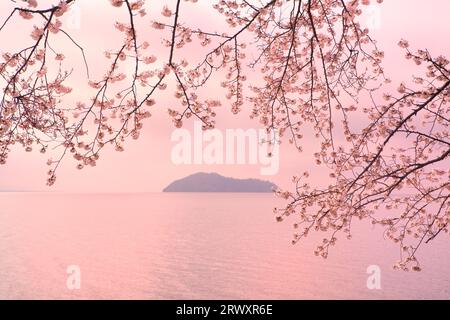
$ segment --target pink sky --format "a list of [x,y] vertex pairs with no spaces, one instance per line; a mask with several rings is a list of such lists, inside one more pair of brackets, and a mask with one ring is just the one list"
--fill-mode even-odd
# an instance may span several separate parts
[[[166,110],[173,101],[167,94],[159,96],[153,110],[153,117],[146,120],[144,130],[139,140],[127,140],[123,154],[108,150],[103,153],[97,167],[79,171],[75,168],[76,163],[68,157],[59,173],[56,185],[50,189],[45,185],[47,168],[45,163],[50,155],[41,155],[36,152],[26,153],[19,147],[11,153],[7,165],[0,166],[0,190],[28,190],[80,192],[159,191],[174,179],[199,171],[213,171],[230,176],[244,178],[252,177],[272,180],[282,186],[288,186],[292,175],[303,172],[307,167],[319,180],[323,175],[323,170],[317,170],[311,159],[311,155],[316,146],[315,140],[303,140],[305,152],[300,155],[290,147],[282,147],[280,157],[280,172],[275,176],[260,176],[260,165],[175,165],[171,160],[171,151],[174,144],[169,140],[174,128]],[[390,0],[379,6],[379,28],[372,31],[372,37],[378,41],[378,46],[386,52],[385,69],[394,82],[410,79],[410,75],[417,71],[411,63],[403,59],[403,52],[396,44],[402,38],[409,40],[412,48],[428,48],[433,55],[449,55],[450,51],[448,12],[450,12],[450,2],[446,0],[423,1],[419,0]],[[70,32],[85,47],[93,76],[103,73],[103,51],[114,47],[116,32],[112,26],[115,20],[127,21],[123,10],[112,8],[107,0],[95,1],[80,0],[81,28]],[[220,30],[222,22],[210,13],[215,11],[209,8],[213,1],[201,0],[195,5],[182,2],[187,16],[199,26],[207,25],[209,30]],[[0,33],[1,50],[14,50],[30,40],[29,35],[34,21],[26,23],[21,20],[14,20],[21,22]],[[217,127],[221,129],[232,128],[257,128],[257,122],[249,119],[250,108],[244,110],[237,116],[231,115],[228,106],[224,104],[217,119]],[[82,99],[90,96],[86,91],[83,65],[78,50],[66,43],[65,55],[73,55],[73,60],[69,60],[77,70],[70,82],[74,88],[73,95],[75,99]],[[138,30],[143,30],[137,36],[148,38],[152,45],[160,46],[160,34],[154,36],[151,28],[147,27]],[[148,12],[158,14],[166,1],[147,1]],[[0,15],[3,22],[13,4],[8,1],[3,1],[0,5]],[[188,129],[193,129],[193,122],[189,122],[184,125]],[[151,15],[143,19],[149,26]],[[41,3],[55,3],[52,1],[41,1]],[[217,95],[224,95],[218,91]]]

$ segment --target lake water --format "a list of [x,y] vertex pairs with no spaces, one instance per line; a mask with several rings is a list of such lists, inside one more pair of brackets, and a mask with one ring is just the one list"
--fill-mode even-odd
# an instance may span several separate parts
[[[382,237],[382,232],[364,224],[356,226],[353,240],[340,239],[327,260],[314,256],[313,251],[319,238],[312,238],[295,246],[291,245],[293,220],[276,223],[271,209],[280,201],[269,194],[102,194],[98,195],[38,193],[2,193],[0,197],[0,299],[281,299],[432,299],[450,299],[450,240],[445,235],[429,245],[425,245],[419,255],[424,270],[420,273],[395,271],[391,267],[398,257],[398,247]],[[381,268],[381,290],[367,289],[367,267],[375,264]],[[71,265],[80,266],[81,286],[77,291],[67,288],[67,268]]]

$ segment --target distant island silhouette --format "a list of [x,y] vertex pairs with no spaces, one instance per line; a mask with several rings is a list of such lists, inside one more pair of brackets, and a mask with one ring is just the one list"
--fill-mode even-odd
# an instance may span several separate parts
[[223,176],[216,173],[211,173],[199,172],[172,182],[167,187],[163,189],[163,192],[229,192],[242,193],[246,192],[253,193],[271,193],[277,187],[274,183],[257,179],[237,179]]

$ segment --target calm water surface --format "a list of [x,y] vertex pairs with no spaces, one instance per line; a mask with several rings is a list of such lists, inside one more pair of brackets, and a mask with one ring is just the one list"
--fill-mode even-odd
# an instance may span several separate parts
[[[419,273],[394,271],[391,267],[398,257],[398,247],[384,239],[380,231],[364,224],[356,226],[353,240],[340,240],[326,261],[313,255],[313,250],[319,238],[312,238],[295,246],[291,245],[293,219],[278,224],[273,220],[272,208],[279,201],[269,194],[117,194],[89,195],[14,193],[0,194],[0,299],[7,299],[224,299],[369,299],[450,298],[450,242],[447,236],[439,238],[432,244],[424,246],[420,256],[424,271]],[[368,275],[366,271],[369,265],[378,265],[381,269],[381,290],[368,290],[366,283]],[[68,275],[66,271],[69,265],[78,265],[81,270],[81,290],[69,290],[66,285]]]

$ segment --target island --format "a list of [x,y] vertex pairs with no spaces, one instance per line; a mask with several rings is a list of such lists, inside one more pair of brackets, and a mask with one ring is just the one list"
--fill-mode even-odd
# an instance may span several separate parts
[[163,189],[163,192],[219,192],[242,193],[272,193],[277,186],[274,183],[257,179],[237,179],[223,176],[216,173],[211,173],[199,172],[173,182]]

